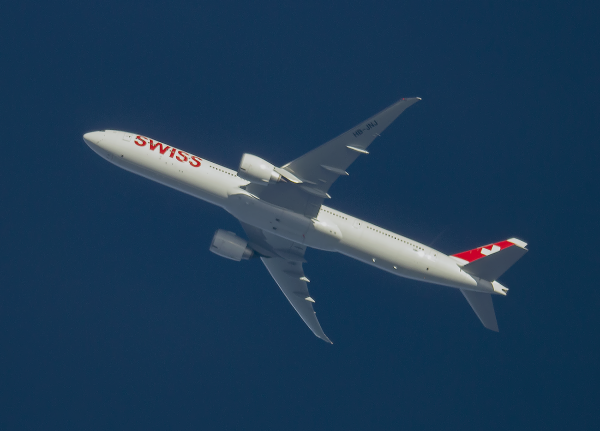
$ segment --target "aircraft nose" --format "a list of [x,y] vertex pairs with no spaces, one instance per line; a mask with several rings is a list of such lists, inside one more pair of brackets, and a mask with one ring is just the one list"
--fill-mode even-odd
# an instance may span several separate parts
[[104,132],[95,131],[97,132],[92,132],[84,134],[83,137],[85,143],[90,147],[97,146],[103,138],[104,136]]

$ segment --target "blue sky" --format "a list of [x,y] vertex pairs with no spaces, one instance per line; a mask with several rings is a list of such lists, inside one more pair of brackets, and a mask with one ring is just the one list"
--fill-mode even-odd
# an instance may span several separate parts
[[[0,353],[0,429],[498,429],[593,429],[598,420],[598,231],[598,58],[597,7],[590,3],[362,2],[121,2],[23,2],[5,7],[0,22],[2,68],[0,90],[4,145],[1,194]],[[452,254],[513,236],[529,243],[530,252],[500,279],[511,291],[495,303],[501,333],[486,331],[457,291],[400,279],[339,255],[309,250],[306,268],[320,321],[334,346],[319,341],[304,325],[259,262],[229,262],[207,250],[216,228],[242,232],[238,222],[220,209],[121,170],[97,156],[81,140],[84,132],[109,128],[142,133],[234,169],[245,151],[282,165],[344,131],[402,97],[422,96],[423,100],[405,112],[331,190],[331,206]]]

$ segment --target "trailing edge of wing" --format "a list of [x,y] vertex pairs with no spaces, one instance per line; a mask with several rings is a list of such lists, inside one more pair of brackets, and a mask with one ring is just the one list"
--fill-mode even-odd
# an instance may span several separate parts
[[310,295],[307,286],[306,278],[304,275],[301,263],[289,261],[282,258],[272,257],[271,258],[261,257],[261,260],[288,300],[306,324],[316,336],[327,342],[332,343],[324,333],[317,318],[313,308],[314,301]]

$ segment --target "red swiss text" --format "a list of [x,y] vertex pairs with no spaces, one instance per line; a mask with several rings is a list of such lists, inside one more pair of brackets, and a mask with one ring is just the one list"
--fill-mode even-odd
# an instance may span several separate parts
[[138,135],[135,140],[135,144],[141,147],[148,146],[149,150],[153,151],[157,150],[162,155],[168,155],[168,157],[173,158],[182,163],[188,162],[192,167],[199,167],[201,164],[201,159],[199,157],[191,155],[181,150],[175,148],[142,136]]

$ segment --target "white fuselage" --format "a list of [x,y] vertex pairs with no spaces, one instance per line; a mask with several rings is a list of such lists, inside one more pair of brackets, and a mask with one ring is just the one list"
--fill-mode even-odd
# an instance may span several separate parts
[[495,289],[492,283],[477,278],[462,271],[457,261],[453,258],[415,241],[323,205],[316,218],[310,219],[302,215],[258,199],[240,187],[250,183],[237,176],[237,172],[149,138],[139,139],[138,135],[126,132],[108,130],[86,134],[86,143],[97,153],[112,163],[122,168],[221,207],[241,221],[305,246],[330,251],[336,251],[360,261],[400,276],[451,287],[500,294],[505,294],[499,289]]

